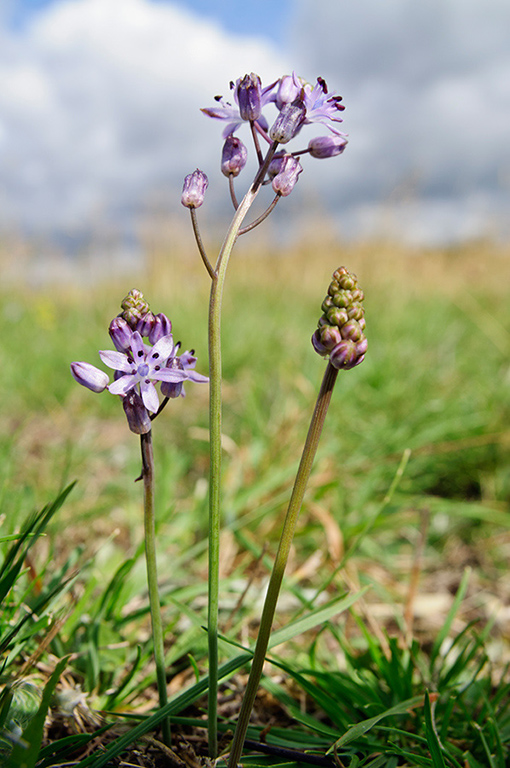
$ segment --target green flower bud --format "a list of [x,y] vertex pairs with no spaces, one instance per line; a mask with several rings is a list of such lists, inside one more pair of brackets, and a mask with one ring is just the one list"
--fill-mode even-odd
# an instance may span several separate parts
[[332,307],[326,314],[327,319],[330,325],[336,326],[340,328],[342,325],[348,321],[348,314],[345,309],[341,309],[337,307]]
[[138,323],[145,315],[151,311],[148,303],[144,298],[142,292],[136,289],[132,289],[127,295],[122,302],[121,305],[122,311],[121,316],[129,325],[135,331]]
[[327,313],[328,310],[334,306],[333,299],[329,296],[327,296],[324,300],[322,304],[321,308],[324,313]]

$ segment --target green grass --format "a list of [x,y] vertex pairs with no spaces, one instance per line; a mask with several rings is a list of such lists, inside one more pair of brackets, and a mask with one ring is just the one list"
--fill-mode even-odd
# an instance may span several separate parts
[[[342,263],[357,272],[365,292],[369,352],[363,365],[339,377],[303,512],[277,621],[280,626],[361,585],[369,591],[350,609],[282,645],[264,685],[269,700],[281,708],[267,742],[327,753],[333,744],[344,766],[505,766],[510,739],[507,620],[497,609],[508,601],[509,397],[510,310],[506,293],[508,267],[495,247],[481,246],[446,253],[394,254],[383,245],[351,247],[346,255],[329,248],[319,260],[305,251],[280,258],[253,254],[234,259],[228,280],[223,328],[225,480],[221,625],[228,640],[245,646],[253,639],[264,581],[269,574],[282,519],[324,365],[309,344],[331,272]],[[133,281],[123,284],[48,292],[14,289],[0,297],[3,324],[4,396],[0,403],[0,560],[2,593],[0,727],[5,755],[27,734],[42,766],[58,765],[51,742],[59,742],[58,760],[83,759],[90,736],[103,722],[97,710],[130,714],[147,725],[145,710],[156,705],[143,556],[139,445],[128,431],[118,399],[79,388],[68,373],[72,359],[99,363],[97,349],[111,347],[106,328]],[[171,403],[154,426],[160,576],[172,699],[185,733],[201,714],[203,686],[179,699],[205,673],[207,413],[206,388],[187,386],[187,398]],[[154,308],[171,316],[176,338],[198,351],[198,371],[207,372],[207,279],[196,264],[179,261],[161,268],[170,275],[168,291],[159,276],[138,282]],[[66,673],[51,702],[57,729],[41,736],[41,711],[56,660],[67,656]],[[240,651],[224,641],[223,662],[231,664],[225,690],[237,695],[242,679],[233,660]],[[260,740],[265,705],[263,695],[250,738]],[[66,715],[63,701],[75,696],[81,703]],[[220,727],[228,730],[235,715],[227,707]],[[102,736],[105,745],[116,745],[116,728]],[[284,758],[272,755],[255,758],[261,766]],[[64,502],[63,489],[76,480]]]

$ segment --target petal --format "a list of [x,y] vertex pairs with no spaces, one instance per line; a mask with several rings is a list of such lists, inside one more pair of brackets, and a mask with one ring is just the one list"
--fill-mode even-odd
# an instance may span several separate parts
[[209,378],[208,377],[198,373],[198,372],[192,370],[187,372],[187,379],[194,382],[199,383],[205,383],[209,382]]
[[100,350],[99,353],[101,360],[107,365],[115,370],[119,370],[125,373],[131,373],[134,368],[133,364],[128,362],[128,356],[125,354],[117,351],[105,350]]
[[128,392],[135,387],[135,386],[139,381],[139,375],[124,375],[118,379],[108,386],[108,391],[115,395],[124,395]]
[[157,392],[154,386],[151,382],[147,380],[143,380],[140,384],[141,394],[143,402],[145,406],[149,411],[154,412],[158,411],[159,405],[159,400]]
[[72,362],[70,368],[74,379],[80,384],[97,393],[104,391],[109,383],[109,377],[105,372],[86,362]]
[[173,355],[175,347],[174,346],[172,333],[162,337],[161,337],[152,348],[147,356],[147,360],[151,366],[156,363],[159,365],[164,366],[169,358]]
[[188,379],[189,377],[188,373],[181,369],[167,368],[163,368],[158,371],[151,371],[150,376],[153,379],[157,381],[174,382],[180,382]]
[[137,363],[146,356],[147,349],[145,345],[139,332],[135,331],[132,336],[131,343],[131,349],[134,358]]

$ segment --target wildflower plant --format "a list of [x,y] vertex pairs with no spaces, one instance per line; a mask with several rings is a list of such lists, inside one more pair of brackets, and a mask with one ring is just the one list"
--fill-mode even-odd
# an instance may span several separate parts
[[[211,280],[209,315],[210,440],[208,633],[209,655],[209,698],[208,719],[210,756],[217,757],[219,546],[221,499],[221,309],[226,273],[231,254],[238,237],[252,230],[267,218],[281,199],[291,195],[303,171],[301,157],[305,155],[318,159],[326,159],[341,155],[348,139],[339,129],[344,107],[340,96],[329,92],[326,82],[320,77],[313,86],[292,72],[264,87],[258,75],[251,73],[230,84],[232,100],[216,97],[216,106],[204,108],[202,113],[224,125],[221,171],[228,179],[230,196],[235,212],[215,262],[209,260],[198,228],[197,209],[203,204],[208,182],[207,176],[199,169],[187,176],[184,182],[181,203],[189,209],[199,251]],[[315,350],[329,358],[286,518],[265,603],[249,681],[231,750],[229,766],[234,768],[239,760],[269,640],[273,618],[294,529],[338,370],[351,368],[361,362],[367,349],[360,303],[363,295],[357,287],[356,278],[343,268],[335,273],[327,308],[333,311],[318,322],[324,329],[314,341]],[[236,183],[247,165],[248,149],[236,133],[245,125],[249,128],[258,167],[242,199],[237,198]],[[261,188],[270,186],[274,196],[264,211],[249,224],[244,225],[245,219]],[[329,133],[312,137],[306,146],[300,145],[301,131],[305,125],[324,127]],[[334,303],[338,295],[343,303],[338,306]],[[338,318],[332,308],[340,310]],[[270,109],[274,119],[269,119]]]
[[[205,384],[209,379],[194,370],[196,362],[193,351],[179,354],[180,343],[174,343],[171,322],[164,313],[154,315],[140,290],[131,290],[121,304],[122,313],[111,320],[108,331],[116,350],[100,351],[99,355],[104,364],[114,371],[111,384],[107,373],[86,362],[72,362],[71,373],[78,383],[97,393],[107,390],[112,394],[120,396],[130,431],[140,435],[142,466],[141,478],[144,486],[144,517],[146,564],[155,662],[160,707],[168,703],[163,639],[164,635],[158,588],[155,527],[154,481],[154,461],[152,439],[152,422],[162,411],[170,400],[184,395],[183,384],[186,380]],[[169,746],[171,741],[170,721],[166,717],[162,724],[164,742]],[[163,398],[160,404],[157,388],[159,384]]]
[[[196,372],[194,351],[181,352],[173,339],[171,321],[163,314],[154,315],[140,291],[131,291],[121,304],[122,312],[110,322],[109,331],[115,350],[99,351],[102,362],[113,371],[113,381],[106,372],[86,362],[72,362],[71,371],[77,382],[96,393],[106,391],[121,397],[130,431],[140,435],[144,492],[146,562],[159,698],[164,741],[169,746],[171,737],[168,715],[173,709],[167,700],[162,621],[158,592],[154,520],[154,464],[151,435],[152,423],[170,400],[184,394],[183,386],[186,382],[209,383],[210,451],[208,613],[208,742],[210,756],[216,759],[218,751],[217,701],[218,695],[218,626],[221,502],[221,458],[222,390],[221,322],[222,300],[228,263],[237,239],[265,221],[281,199],[290,196],[303,172],[302,156],[325,160],[343,154],[348,137],[339,130],[344,107],[340,96],[330,93],[322,77],[313,86],[293,73],[263,87],[260,78],[254,72],[231,83],[232,101],[218,97],[216,106],[202,109],[203,114],[224,124],[220,168],[227,180],[234,213],[216,260],[209,259],[199,231],[197,211],[203,204],[208,186],[208,176],[198,168],[185,177],[181,198],[182,205],[189,209],[198,250],[211,281],[209,308],[209,378]],[[367,347],[361,291],[355,276],[342,267],[335,272],[322,307],[323,314],[312,338],[313,348],[328,360],[287,511],[263,609],[251,670],[230,753],[229,768],[237,767],[271,635],[272,624],[292,539],[338,372],[350,369],[363,361]],[[247,166],[249,150],[237,133],[244,125],[248,126],[258,167],[240,201],[235,184]],[[273,196],[263,212],[247,225],[243,222],[262,188],[270,188]],[[328,131],[310,138],[307,145],[299,144],[303,126],[315,126]]]

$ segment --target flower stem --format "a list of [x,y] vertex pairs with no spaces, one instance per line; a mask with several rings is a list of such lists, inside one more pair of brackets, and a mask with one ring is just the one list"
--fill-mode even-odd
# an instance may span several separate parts
[[217,703],[218,681],[218,616],[219,594],[219,561],[220,511],[221,457],[222,388],[221,383],[222,372],[221,359],[221,313],[223,292],[228,262],[242,223],[259,190],[259,186],[250,189],[241,202],[234,216],[219,254],[212,280],[209,309],[209,339],[210,447],[209,529],[208,617],[209,679],[208,706],[208,726],[209,754],[214,759],[217,755]]
[[261,677],[280,589],[298,517],[318,445],[337,376],[338,370],[328,363],[323,379],[310,425],[284,523],[279,545],[267,591],[249,677],[240,712],[229,756],[228,768],[237,768],[241,755],[250,717]]
[[[152,440],[152,432],[150,431],[140,436],[143,471],[142,472],[144,488],[144,510],[145,544],[147,576],[153,640],[153,649],[156,666],[156,673],[160,707],[164,707],[168,703],[166,681],[162,617],[158,591],[154,503],[154,462]],[[163,741],[168,748],[171,743],[171,731],[169,718],[165,718],[162,723]]]

